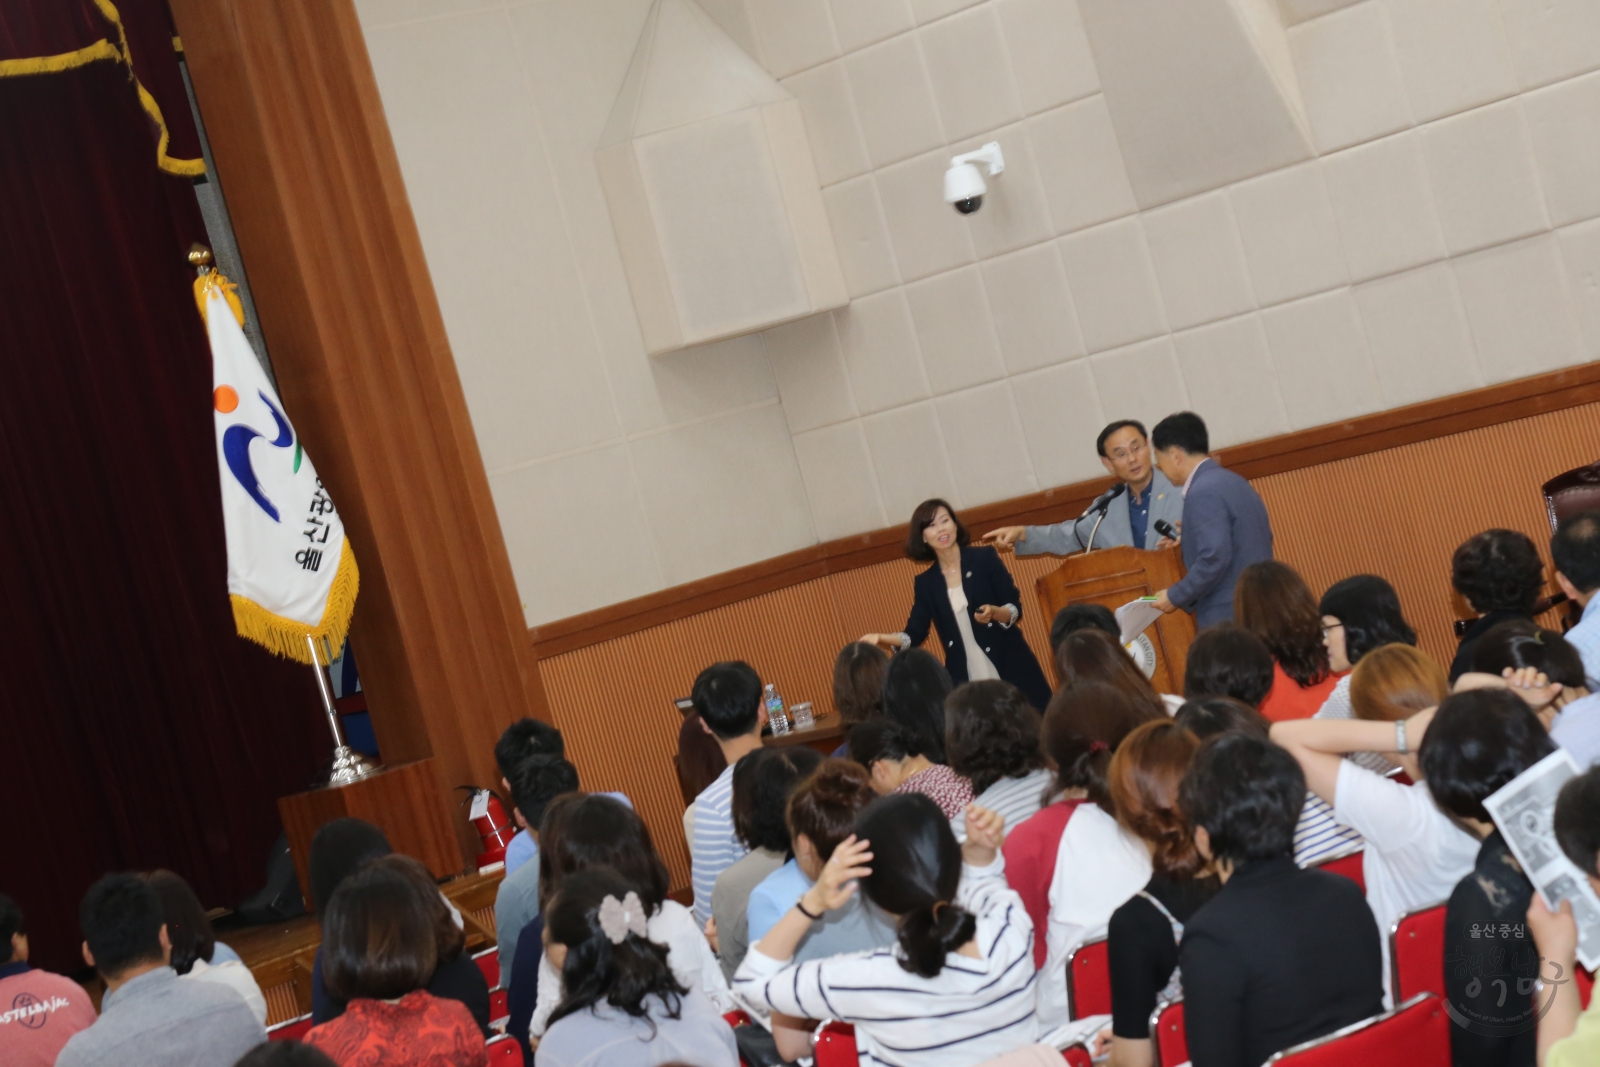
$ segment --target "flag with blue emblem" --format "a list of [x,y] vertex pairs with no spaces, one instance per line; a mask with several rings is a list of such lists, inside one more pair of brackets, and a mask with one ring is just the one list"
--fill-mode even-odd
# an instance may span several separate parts
[[232,284],[217,271],[209,271],[195,282],[196,299],[206,323],[213,357],[213,407],[228,558],[228,586],[238,632],[275,653],[307,664],[313,661],[306,637],[314,638],[321,658],[338,655],[345,640],[359,585],[358,570],[339,515],[243,331],[243,311]]

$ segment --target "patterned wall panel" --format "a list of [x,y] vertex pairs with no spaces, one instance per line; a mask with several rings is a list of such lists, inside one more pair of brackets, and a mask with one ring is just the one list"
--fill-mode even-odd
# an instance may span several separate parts
[[[688,693],[696,672],[715,659],[746,658],[791,701],[808,700],[831,713],[831,663],[840,646],[866,632],[898,629],[905,622],[916,564],[895,561],[824,577],[543,661],[540,667],[554,713],[587,788],[626,791],[648,822],[678,888],[688,884],[688,857],[681,831],[682,805],[671,762],[679,721],[671,700]],[[1556,473],[1600,458],[1600,405],[1590,405],[1256,480],[1272,516],[1278,556],[1298,568],[1316,592],[1342,577],[1366,571],[1381,574],[1395,584],[1424,649],[1445,664],[1453,653],[1451,622],[1467,612],[1456,604],[1448,579],[1450,553],[1468,535],[1495,525],[1524,530],[1547,549],[1548,530],[1538,485]],[[1047,626],[1034,597],[1034,582],[1060,563],[1052,557],[1007,557],[1024,599],[1024,632],[1043,665],[1048,655]]]

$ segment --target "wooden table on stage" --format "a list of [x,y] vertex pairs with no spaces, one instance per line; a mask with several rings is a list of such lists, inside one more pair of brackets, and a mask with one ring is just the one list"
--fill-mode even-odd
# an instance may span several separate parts
[[437,879],[459,874],[465,866],[432,758],[382,768],[377,774],[348,785],[319,789],[279,799],[278,804],[302,892],[309,907],[312,901],[308,871],[310,844],[319,827],[345,815],[363,819],[381,827],[394,850],[420,860]]
[[[1061,608],[1073,603],[1100,604],[1114,610],[1134,599],[1166,589],[1185,575],[1179,547],[1150,552],[1121,546],[1070,556],[1059,567],[1037,581],[1037,593],[1046,619],[1052,619]],[[1155,669],[1151,680],[1159,693],[1182,694],[1187,650],[1197,631],[1192,614],[1180,610],[1164,615],[1145,632],[1155,650]]]
[[827,757],[843,743],[844,733],[842,720],[836,713],[817,721],[812,728],[805,730],[793,730],[783,735],[765,736],[762,741],[766,747],[781,748],[799,745],[807,745]]

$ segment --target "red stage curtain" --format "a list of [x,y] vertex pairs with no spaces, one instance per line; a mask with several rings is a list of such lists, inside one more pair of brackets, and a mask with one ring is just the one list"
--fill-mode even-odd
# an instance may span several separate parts
[[[236,636],[226,586],[226,560],[212,425],[210,356],[183,255],[191,240],[206,240],[190,180],[157,170],[154,129],[121,63],[101,61],[56,73],[0,79],[0,582],[0,819],[0,891],[15,897],[27,913],[35,962],[61,971],[79,968],[77,906],[90,882],[108,870],[170,867],[189,879],[207,906],[229,905],[261,884],[266,852],[280,830],[275,798],[305,788],[330,748],[309,668],[276,659]],[[12,0],[0,21],[0,50],[20,45],[72,4],[54,0]],[[121,0],[130,40],[161,40],[164,5]],[[189,119],[162,100],[179,157]],[[143,63],[172,67],[149,79],[170,89],[178,70],[169,50]]]

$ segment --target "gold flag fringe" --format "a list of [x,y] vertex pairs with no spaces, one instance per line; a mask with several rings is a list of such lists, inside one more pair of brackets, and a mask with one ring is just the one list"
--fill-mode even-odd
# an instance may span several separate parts
[[158,131],[157,164],[162,171],[179,176],[198,177],[206,173],[204,159],[184,159],[171,157],[167,151],[170,141],[169,129],[158,103],[134,74],[129,46],[120,14],[111,0],[93,0],[103,17],[116,28],[119,44],[103,39],[73,52],[41,57],[27,57],[0,61],[0,78],[63,72],[100,60],[110,60],[124,64],[141,106]]
[[208,322],[208,297],[211,291],[216,290],[223,295],[240,326],[244,327],[245,317],[241,300],[237,293],[237,284],[232,282],[218,270],[212,269],[197,277],[193,285],[194,297],[203,322]]
[[240,635],[263,646],[276,655],[309,665],[313,662],[305,637],[313,637],[319,649],[318,661],[326,665],[326,654],[338,655],[345,642],[359,588],[359,571],[347,536],[342,545],[338,567],[322,618],[315,627],[279,616],[246,597],[232,594],[231,599],[237,630]]

